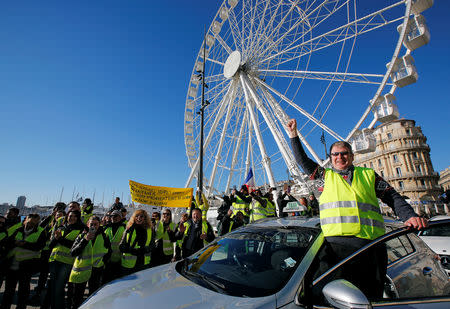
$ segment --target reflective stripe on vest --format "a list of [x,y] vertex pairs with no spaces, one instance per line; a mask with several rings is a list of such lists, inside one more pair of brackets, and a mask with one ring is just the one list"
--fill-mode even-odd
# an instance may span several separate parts
[[[126,268],[134,268],[138,257],[130,253],[123,253],[122,256],[121,265]],[[126,241],[130,244],[130,248],[132,249],[139,249],[140,247],[137,242],[135,242],[133,247],[131,248],[131,246],[135,240],[136,238],[136,232],[134,229],[132,233],[130,240],[130,233],[127,233],[126,237]],[[152,232],[151,228],[147,228],[147,237],[146,241],[145,246],[149,246],[152,236]],[[148,265],[150,263],[150,259],[151,259],[150,253],[146,253],[145,255],[144,253],[144,265]]]
[[355,167],[351,186],[337,173],[330,169],[326,169],[324,190],[320,198],[320,220],[322,230],[325,236],[354,236],[366,239],[375,239],[385,233],[384,223],[375,193],[375,174],[373,170],[368,168]]
[[[162,239],[163,241],[163,253],[166,255],[173,255],[174,249],[174,243],[170,241],[169,235],[168,235],[167,231],[164,231],[164,226],[163,222],[160,221],[158,225],[155,239],[157,240]],[[175,224],[171,222],[169,225],[170,228],[173,232],[175,229]]]
[[[57,261],[68,264],[73,264],[75,260],[75,258],[71,256],[70,251],[71,248],[66,247],[60,244],[57,244],[53,249],[50,255],[49,262]],[[62,237],[70,241],[74,241],[76,237],[80,234],[81,230],[73,230],[65,236],[65,232],[63,229],[61,236]]]
[[[8,255],[8,257],[10,257],[14,256],[15,259],[20,262],[23,261],[33,259],[39,259],[41,255],[41,250],[31,250],[16,246],[12,249]],[[44,230],[42,227],[37,227],[37,231],[30,234],[27,237],[23,238],[24,234],[20,231],[16,232],[15,240],[23,240],[27,242],[28,243],[36,243],[38,240],[41,234]]]
[[112,232],[113,233],[112,227],[108,227],[105,232],[105,233],[108,237],[111,243],[111,246],[112,252],[110,261],[115,263],[119,262],[122,254],[119,249],[119,245],[126,227],[122,226],[124,225],[120,225],[117,229],[115,234],[113,236]]

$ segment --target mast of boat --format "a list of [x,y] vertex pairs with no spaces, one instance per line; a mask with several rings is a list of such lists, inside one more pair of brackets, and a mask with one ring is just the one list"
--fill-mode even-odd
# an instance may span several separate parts
[[64,185],[61,190],[59,201],[60,203],[62,201],[62,197],[64,189]]
[[76,188],[75,184],[74,187],[71,200],[72,202],[74,199]]

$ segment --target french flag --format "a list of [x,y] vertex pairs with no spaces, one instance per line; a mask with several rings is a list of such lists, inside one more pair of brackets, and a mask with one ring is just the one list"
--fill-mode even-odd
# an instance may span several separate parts
[[254,188],[255,186],[254,176],[253,173],[252,168],[250,168],[247,176],[244,183],[249,191],[250,193],[251,191],[250,187],[251,188]]

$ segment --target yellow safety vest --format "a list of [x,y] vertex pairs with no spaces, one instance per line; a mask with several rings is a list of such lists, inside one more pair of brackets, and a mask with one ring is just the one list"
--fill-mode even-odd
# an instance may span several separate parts
[[[75,260],[75,258],[71,256],[70,252],[71,248],[69,248],[60,244],[58,244],[53,248],[49,258],[49,262],[57,261],[68,264],[73,264]],[[80,234],[81,230],[73,230],[69,233],[66,235],[65,231],[63,229],[61,236],[62,237],[68,240],[73,241],[74,241],[79,234]]]
[[325,174],[325,179],[324,190],[321,196],[319,205],[321,226],[324,236],[354,236],[365,239],[374,239],[384,234],[385,232],[384,222],[375,192],[375,174],[372,169],[359,167],[355,167],[351,186],[337,173],[330,169],[326,169]]
[[[99,268],[104,265],[103,260],[103,256],[109,251],[104,245],[104,239],[102,234],[100,232],[95,239],[94,246],[92,246],[92,240],[90,240],[80,255],[76,257],[75,261],[70,274],[69,282],[77,283],[81,283],[86,282],[90,279],[92,272],[92,267]],[[84,237],[83,234],[78,237]]]
[[[126,268],[134,268],[136,264],[137,258],[138,257],[130,253],[122,253],[121,265]],[[130,244],[130,248],[133,249],[139,249],[140,247],[136,241],[135,243],[136,236],[136,232],[137,231],[133,230],[131,237],[129,232],[126,236],[126,241]],[[148,227],[147,232],[147,239],[145,245],[145,246],[149,246],[152,236],[152,229]],[[144,256],[144,265],[148,265],[150,263],[151,257],[151,253],[145,253]]]
[[[190,226],[189,222],[185,222],[184,225],[186,227],[185,232],[184,232],[182,241],[184,242],[185,238],[187,237]],[[202,234],[207,234],[208,229],[208,225],[207,222],[202,220]],[[204,246],[206,246],[208,243],[205,238],[203,241]]]
[[231,218],[233,218],[240,210],[243,214],[243,215],[248,217],[249,215],[245,208],[248,208],[249,205],[243,201],[240,197],[236,195],[236,201],[232,203],[233,211]]
[[120,261],[121,259],[122,253],[120,252],[119,245],[126,227],[122,226],[124,225],[120,225],[117,230],[115,234],[113,236],[113,231],[112,227],[108,227],[105,231],[105,233],[108,237],[111,243],[112,254],[111,255],[111,262],[116,263]]
[[266,209],[267,217],[275,217],[276,215],[276,208],[274,204],[275,203],[273,203],[267,199],[267,204]]
[[[267,217],[267,212],[266,208],[263,207],[259,201],[255,200],[253,204],[252,205],[250,220],[250,222],[254,222],[258,220],[263,219]],[[266,207],[268,207],[269,206],[267,202]]]
[[[168,234],[167,231],[164,231],[164,225],[161,221],[158,223],[155,240],[163,239],[163,251],[164,255],[169,255],[167,256],[173,255],[174,249],[174,242],[171,242]],[[170,228],[173,232],[175,229],[175,225],[172,221],[169,225]]]
[[8,235],[6,230],[5,232],[1,232],[0,235],[0,241],[7,237]]
[[12,235],[16,230],[22,226],[22,222],[19,222],[9,227],[7,230],[8,235]]
[[86,213],[82,212],[81,217],[82,220],[85,225],[86,225],[89,220],[93,215],[93,213]]
[[[20,262],[27,260],[35,259],[39,259],[41,255],[41,250],[36,250],[38,251],[31,250],[16,246],[12,249],[8,255],[8,257],[10,257],[14,256],[15,259]],[[36,243],[38,240],[41,234],[44,230],[42,227],[38,227],[36,232],[34,232],[29,235],[25,238],[24,239],[24,234],[20,231],[16,232],[15,240],[23,240],[29,243]]]

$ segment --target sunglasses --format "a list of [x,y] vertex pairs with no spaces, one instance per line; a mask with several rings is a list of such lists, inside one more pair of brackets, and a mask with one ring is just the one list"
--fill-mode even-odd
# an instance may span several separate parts
[[336,157],[340,156],[338,155],[345,156],[349,155],[349,152],[347,151],[343,151],[345,152],[332,152],[331,155],[335,157]]
[[166,216],[167,214],[167,216],[171,215],[168,213],[164,213],[161,215]]

